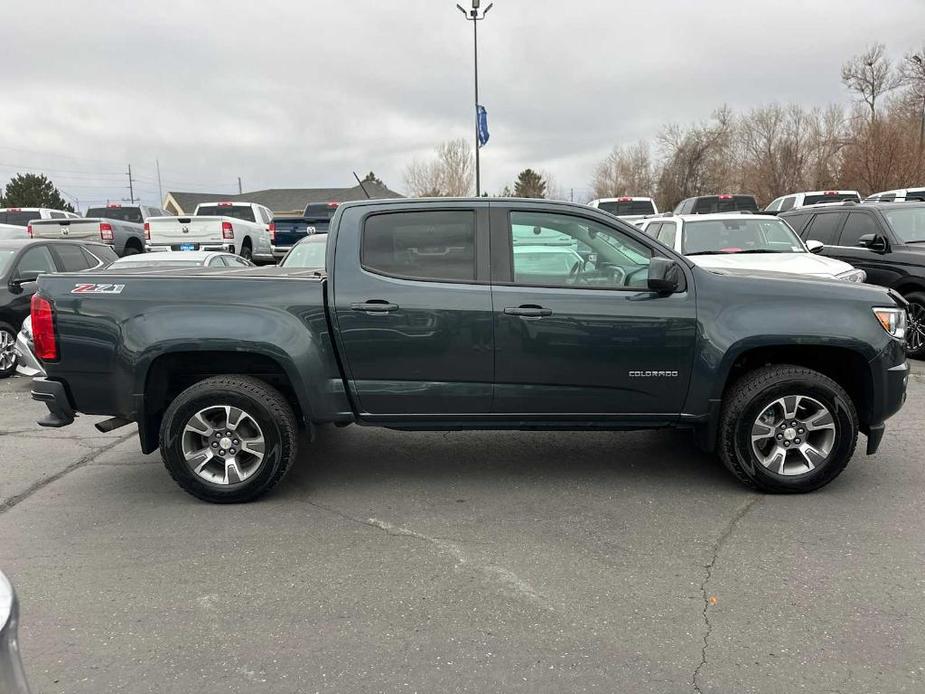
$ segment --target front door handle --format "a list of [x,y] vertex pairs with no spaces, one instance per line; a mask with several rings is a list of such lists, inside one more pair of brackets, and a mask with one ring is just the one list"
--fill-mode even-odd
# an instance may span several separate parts
[[390,303],[384,300],[369,300],[365,302],[357,302],[351,303],[351,310],[356,311],[360,311],[370,313],[386,313],[395,311],[399,309],[397,304]]
[[513,315],[525,317],[542,317],[552,315],[552,311],[553,310],[536,305],[522,305],[518,307],[508,307],[504,309],[504,313],[508,315]]

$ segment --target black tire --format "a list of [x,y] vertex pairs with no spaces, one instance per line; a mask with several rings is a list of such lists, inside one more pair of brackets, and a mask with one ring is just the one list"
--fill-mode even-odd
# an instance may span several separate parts
[[[277,390],[257,378],[235,375],[210,377],[189,387],[173,400],[163,418],[160,430],[160,450],[164,463],[173,479],[187,492],[200,499],[214,503],[238,503],[252,501],[269,491],[285,476],[297,454],[298,430],[296,419],[288,402]],[[246,412],[259,426],[265,443],[264,457],[252,474],[244,480],[231,483],[215,483],[207,480],[194,472],[183,453],[183,432],[192,417],[203,409],[227,404]]]
[[[3,344],[6,343],[11,354],[17,338],[17,332],[13,326],[7,323],[0,322],[0,333],[2,333],[2,337],[0,337],[0,349],[3,349]],[[16,373],[17,360],[14,353],[12,356],[12,363],[7,367],[2,367],[2,359],[0,359],[0,379],[4,379],[9,377]],[[4,356],[0,353],[0,357]]]
[[[728,469],[745,485],[769,493],[805,493],[821,488],[837,477],[847,465],[855,450],[858,434],[858,418],[854,403],[845,391],[835,381],[816,371],[795,365],[772,365],[759,368],[744,375],[729,388],[721,415],[718,444],[720,457]],[[814,469],[796,474],[780,474],[764,466],[752,448],[752,428],[760,415],[773,403],[781,398],[797,395],[816,400],[828,409],[834,426],[834,440],[831,444],[831,449],[823,461],[816,460]],[[793,452],[784,454],[783,460],[790,460],[787,455],[798,455],[795,447]]]
[[[910,292],[903,297],[910,303],[908,312],[909,321],[907,339],[907,356],[918,359],[925,359],[925,292]],[[917,342],[916,346],[910,345],[909,342]],[[914,335],[914,331],[919,331],[918,336]]]
[[131,256],[142,253],[141,249],[133,245],[125,245],[123,252],[123,257]]
[[241,248],[240,257],[252,262],[253,257],[252,248],[249,239],[245,239],[243,243]]

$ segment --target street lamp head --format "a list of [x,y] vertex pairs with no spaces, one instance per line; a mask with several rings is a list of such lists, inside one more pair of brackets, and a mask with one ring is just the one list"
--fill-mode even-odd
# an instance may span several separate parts
[[480,0],[472,0],[472,9],[475,10],[479,9],[480,4]]

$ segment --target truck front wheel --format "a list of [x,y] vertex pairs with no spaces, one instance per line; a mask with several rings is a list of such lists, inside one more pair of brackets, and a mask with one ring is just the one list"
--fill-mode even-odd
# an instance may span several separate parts
[[854,453],[858,432],[858,418],[854,402],[835,381],[814,370],[794,365],[772,365],[757,369],[741,377],[728,391],[721,417],[719,436],[719,452],[724,464],[745,484],[766,492],[779,493],[800,493],[812,491],[826,485],[841,473]]
[[256,378],[230,375],[208,378],[186,389],[168,407],[160,427],[160,450],[166,467],[173,478],[185,491],[203,500],[215,503],[234,503],[251,501],[266,493],[284,477],[297,454],[297,424],[290,405],[277,390]]

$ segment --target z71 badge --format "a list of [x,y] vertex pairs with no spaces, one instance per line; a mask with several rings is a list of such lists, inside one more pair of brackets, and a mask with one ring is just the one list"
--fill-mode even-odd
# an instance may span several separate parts
[[77,284],[71,291],[72,294],[121,294],[124,288],[125,284]]

